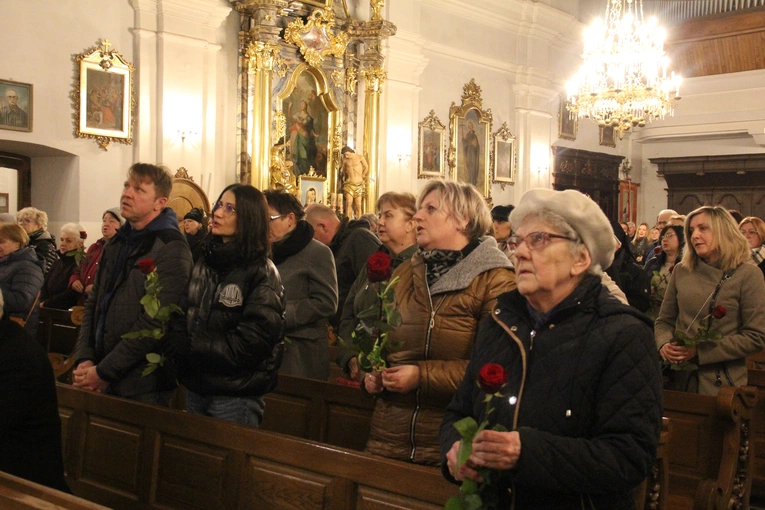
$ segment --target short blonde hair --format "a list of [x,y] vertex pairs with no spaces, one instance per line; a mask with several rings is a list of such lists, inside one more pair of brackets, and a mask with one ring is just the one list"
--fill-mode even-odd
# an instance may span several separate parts
[[17,216],[17,221],[27,220],[31,220],[40,226],[42,230],[47,230],[48,222],[48,216],[46,212],[40,210],[33,207],[27,207],[18,211]]
[[395,192],[391,191],[380,196],[377,202],[377,212],[379,213],[384,205],[388,204],[397,209],[401,209],[408,218],[412,218],[416,213],[416,199],[413,194],[404,192]]
[[750,223],[753,225],[759,236],[762,244],[765,244],[765,221],[757,217],[750,216],[744,218],[739,224],[739,229],[743,228],[743,224]]
[[713,236],[713,244],[710,249],[717,250],[720,256],[719,263],[719,268],[724,271],[728,271],[734,269],[751,258],[751,252],[748,242],[740,232],[737,224],[727,209],[719,206],[702,206],[687,215],[684,226],[686,243],[682,261],[690,270],[695,270],[700,258],[696,252],[691,241],[692,234],[690,224],[694,217],[700,214],[708,214],[710,221],[710,226]]
[[29,245],[29,237],[25,230],[16,224],[9,223],[0,224],[0,240],[9,240],[20,244],[20,249]]
[[459,223],[465,222],[466,225],[462,232],[469,240],[475,240],[485,235],[493,225],[489,208],[484,199],[473,185],[440,179],[429,180],[419,196],[416,204],[418,209],[427,195],[434,191],[439,194],[439,208],[446,207],[449,215]]

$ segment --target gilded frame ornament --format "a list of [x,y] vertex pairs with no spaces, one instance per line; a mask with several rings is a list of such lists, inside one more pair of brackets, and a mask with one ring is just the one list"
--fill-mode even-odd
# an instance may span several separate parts
[[599,145],[604,146],[612,147],[616,148],[616,131],[613,126],[599,126]]
[[576,140],[578,125],[578,119],[577,115],[569,111],[567,107],[570,103],[565,98],[561,96],[558,115],[558,137],[562,139],[571,140]]
[[435,114],[435,110],[430,110],[428,116],[422,121],[418,123],[418,162],[417,169],[418,171],[417,178],[430,178],[443,177],[445,174],[445,165],[446,155],[445,144],[446,135],[445,133],[446,127]]
[[[275,127],[278,133],[274,133],[273,138],[276,143],[283,135],[285,148],[284,160],[292,163],[290,170],[299,181],[300,176],[310,175],[313,167],[313,174],[320,178],[326,178],[330,185],[329,193],[335,193],[333,185],[337,180],[337,168],[339,164],[339,154],[342,137],[337,135],[342,128],[340,109],[334,98],[328,79],[320,69],[302,63],[295,68],[284,88],[276,97],[274,118],[278,120]],[[301,161],[295,144],[301,140],[298,135],[302,137],[309,135],[313,138],[307,142],[314,141],[316,155],[312,161]],[[309,159],[313,149],[309,149],[306,154]]]
[[452,180],[472,183],[485,198],[489,199],[491,194],[490,163],[490,142],[492,126],[492,114],[490,109],[486,110],[482,108],[481,88],[472,80],[463,87],[462,104],[458,106],[453,102],[450,108],[449,116],[450,122],[450,142],[449,163],[451,167],[450,176]]
[[116,142],[129,145],[133,143],[132,132],[135,117],[136,103],[134,95],[134,66],[115,50],[110,48],[110,44],[107,38],[99,45],[73,58],[78,65],[78,78],[72,95],[75,111],[75,137],[94,139],[103,150],[107,150],[109,143]]
[[517,165],[517,155],[516,138],[510,131],[507,123],[503,123],[500,129],[492,134],[492,144],[491,163],[493,179],[491,183],[499,183],[503,191],[507,183],[514,184]]
[[315,9],[305,24],[300,17],[289,24],[284,33],[284,41],[296,45],[306,62],[313,67],[321,67],[325,57],[330,54],[336,57],[343,57],[350,36],[345,31],[332,32],[335,25],[335,16],[331,8]]
[[[33,85],[7,80],[0,80],[0,129],[27,132],[33,132]],[[12,108],[6,94],[11,91],[15,93],[16,103]]]
[[[305,206],[310,205],[310,203],[319,203],[329,207],[329,194],[327,188],[327,179],[317,175],[307,174],[308,175],[303,175],[298,178],[299,196],[301,203]],[[312,189],[315,194],[315,202],[308,202],[308,194]]]

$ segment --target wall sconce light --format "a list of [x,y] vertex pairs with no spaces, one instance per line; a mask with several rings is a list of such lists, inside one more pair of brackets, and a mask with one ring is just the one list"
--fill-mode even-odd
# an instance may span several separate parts
[[198,134],[196,131],[186,130],[180,130],[180,129],[176,131],[178,135],[181,139],[182,144],[185,143],[185,139],[188,137],[192,137],[197,135]]
[[409,160],[410,160],[411,156],[410,154],[397,154],[397,158],[400,167],[402,164],[402,162],[408,164]]

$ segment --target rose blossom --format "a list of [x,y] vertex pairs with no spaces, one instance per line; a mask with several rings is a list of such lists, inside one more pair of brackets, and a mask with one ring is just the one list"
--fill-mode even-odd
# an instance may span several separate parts
[[148,258],[139,261],[136,265],[140,272],[147,275],[154,271],[155,267],[153,259]]
[[717,305],[714,309],[712,313],[712,316],[716,319],[720,319],[724,318],[727,314],[727,310],[722,306],[721,305]]
[[382,282],[389,279],[391,275],[391,267],[392,263],[391,258],[387,253],[379,251],[370,256],[367,262],[367,276],[371,284],[372,283]]
[[493,394],[498,392],[506,382],[507,375],[503,367],[500,365],[492,363],[488,363],[481,368],[478,374],[478,384],[482,391],[488,394]]

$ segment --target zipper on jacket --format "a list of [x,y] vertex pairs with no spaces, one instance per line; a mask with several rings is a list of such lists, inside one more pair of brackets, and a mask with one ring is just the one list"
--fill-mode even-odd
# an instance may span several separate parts
[[530,333],[530,346],[529,351],[533,350],[533,346],[535,337],[537,333],[536,330],[532,330]]
[[[437,307],[434,308],[427,278],[426,276],[425,282],[430,308],[430,319],[426,334],[426,340],[424,356],[425,361],[429,359],[429,354],[432,332],[435,322],[435,316],[438,310],[445,300],[446,296],[441,299]],[[415,406],[410,423],[410,441],[411,447],[409,459],[414,462],[416,451],[415,432],[417,417],[419,413],[420,403],[419,397],[420,393],[420,388],[417,388],[415,395]]]

